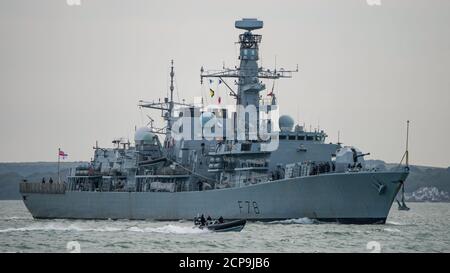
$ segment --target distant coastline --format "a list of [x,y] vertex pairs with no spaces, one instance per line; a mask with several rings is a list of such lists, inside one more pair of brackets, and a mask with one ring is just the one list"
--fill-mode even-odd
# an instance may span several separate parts
[[[444,168],[412,165],[410,168],[410,174],[405,183],[406,200],[412,202],[450,202],[450,167]],[[47,180],[51,177],[55,180],[57,177],[57,162],[6,162],[0,164],[0,200],[16,200],[21,199],[18,188],[19,183],[25,179],[30,182],[40,182],[44,176]],[[378,160],[366,160],[368,168],[375,168],[381,171],[388,170],[397,166],[397,164],[393,164]],[[86,164],[87,162],[78,161],[76,162],[61,162],[61,179],[65,180],[71,168],[75,167],[81,164]]]

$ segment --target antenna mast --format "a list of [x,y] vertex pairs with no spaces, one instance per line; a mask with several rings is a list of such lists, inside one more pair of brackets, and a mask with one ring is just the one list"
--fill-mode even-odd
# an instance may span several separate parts
[[404,158],[405,160],[406,167],[409,167],[409,151],[408,147],[409,143],[409,125],[410,121],[408,119],[407,121],[407,128],[406,145],[406,149],[400,162],[399,164],[400,166],[403,161]]
[[[170,81],[170,98],[165,97],[164,102],[158,101],[160,102],[151,102],[139,101],[139,106],[141,107],[159,110],[163,111],[162,112],[162,116],[166,122],[166,126],[157,130],[151,130],[154,133],[161,134],[165,134],[166,136],[170,136],[171,130],[172,128],[173,112],[175,105],[190,107],[192,107],[192,105],[184,103],[175,102],[173,99],[174,83],[174,78],[175,74],[174,69],[174,62],[175,61],[171,60]],[[150,124],[153,129],[153,120],[149,117],[151,121]],[[164,131],[166,132],[161,132]]]
[[173,108],[173,95],[174,87],[173,83],[174,77],[174,68],[173,63],[174,63],[172,59],[171,62],[171,69],[170,76],[171,80],[170,89],[170,102]]
[[406,145],[406,149],[405,153],[406,159],[406,166],[409,166],[409,155],[408,146],[409,142],[408,144],[409,140],[409,120],[407,120],[407,130]]

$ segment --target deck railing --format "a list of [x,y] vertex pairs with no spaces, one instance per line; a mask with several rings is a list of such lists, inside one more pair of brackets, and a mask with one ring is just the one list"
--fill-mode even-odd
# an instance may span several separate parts
[[46,183],[33,183],[23,182],[19,184],[20,193],[36,193],[57,194],[64,194],[66,190],[66,185],[63,183],[52,183],[54,184]]

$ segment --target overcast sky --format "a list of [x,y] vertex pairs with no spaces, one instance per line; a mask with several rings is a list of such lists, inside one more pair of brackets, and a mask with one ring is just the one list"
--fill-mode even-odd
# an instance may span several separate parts
[[[234,21],[243,17],[256,17],[264,21],[264,28],[257,32],[264,35],[260,49],[263,67],[273,68],[276,55],[277,67],[294,68],[298,63],[300,70],[292,79],[279,80],[275,88],[282,114],[289,114],[307,127],[324,129],[329,135],[328,141],[336,142],[339,130],[343,144],[353,145],[371,154],[370,158],[398,163],[404,151],[406,119],[411,120],[410,158],[412,164],[450,167],[450,109],[450,0],[381,0],[381,5],[369,6],[365,0],[253,1],[211,1],[81,0],[81,6],[69,6],[66,0],[0,0],[0,161],[56,161],[58,146],[69,154],[69,160],[90,160],[96,139],[103,146],[110,146],[112,138],[121,137],[133,138],[134,127],[146,125],[148,113],[158,118],[160,113],[141,110],[136,106],[140,99],[149,100],[164,97],[168,89],[169,60],[175,59],[177,91],[175,97],[190,99],[203,93],[199,78],[200,67],[221,68],[223,64],[232,67],[237,63],[237,37],[240,32],[234,28]],[[233,102],[224,89],[218,89],[225,102]]]

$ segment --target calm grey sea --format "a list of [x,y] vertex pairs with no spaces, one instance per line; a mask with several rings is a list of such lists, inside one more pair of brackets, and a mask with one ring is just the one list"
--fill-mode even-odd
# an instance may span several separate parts
[[213,233],[192,229],[192,223],[188,221],[170,222],[136,221],[119,220],[115,221],[59,220],[34,220],[20,201],[0,201],[0,252],[66,252],[79,250],[83,252],[370,252],[374,251],[389,252],[450,252],[450,203],[409,203],[410,211],[399,211],[393,206],[386,225],[351,225],[318,223],[308,219],[295,219],[269,223],[249,222],[241,233]]

